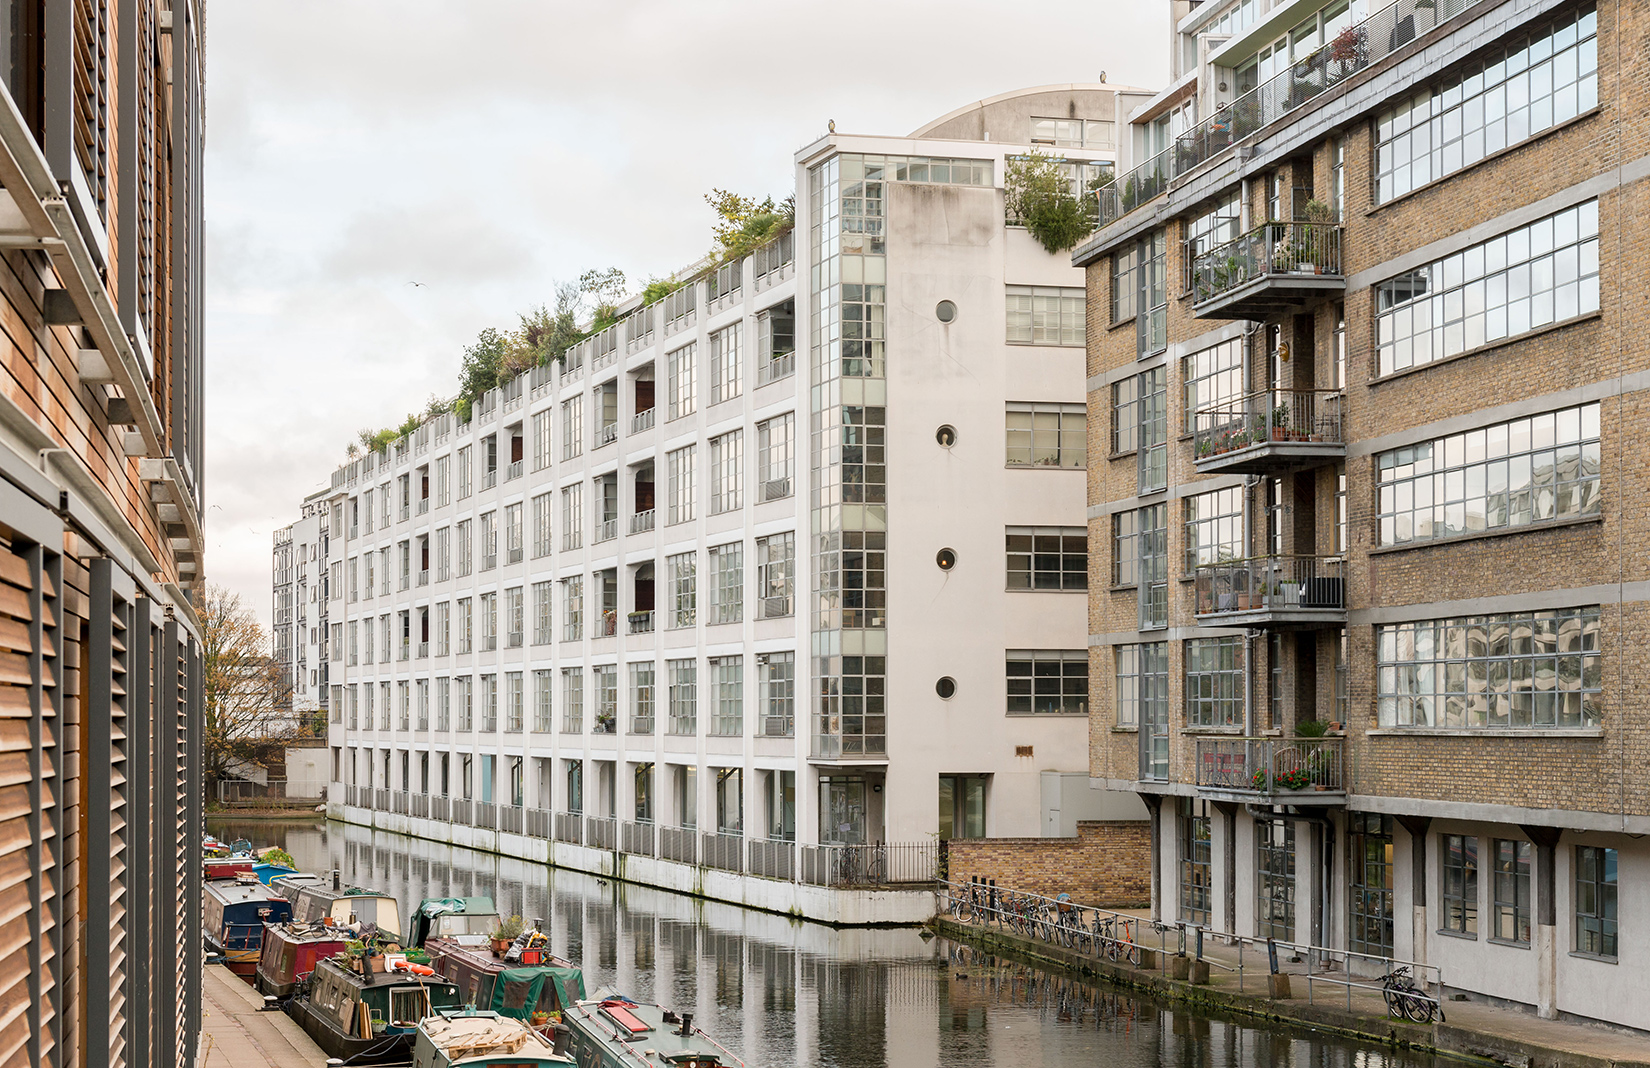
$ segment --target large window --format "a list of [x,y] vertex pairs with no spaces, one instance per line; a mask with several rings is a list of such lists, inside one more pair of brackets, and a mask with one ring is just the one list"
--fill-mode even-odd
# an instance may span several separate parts
[[538,558],[550,555],[552,551],[552,494],[546,492],[532,498],[533,532],[533,557]]
[[1531,844],[1524,841],[1497,839],[1493,841],[1493,915],[1492,940],[1524,945],[1530,944],[1531,904]]
[[1350,948],[1357,952],[1386,957],[1393,952],[1394,896],[1394,849],[1393,816],[1354,812],[1349,815],[1351,882],[1348,895]]
[[1014,590],[1080,591],[1087,589],[1087,533],[1085,528],[1049,528],[1007,527],[1006,531],[1007,589]]
[[1288,820],[1257,817],[1254,822],[1257,860],[1256,901],[1256,937],[1295,942],[1295,847],[1294,824]]
[[742,471],[742,431],[735,430],[709,440],[711,497],[710,504],[710,514],[718,514],[738,509],[741,505]]
[[1575,952],[1613,959],[1618,956],[1617,897],[1617,851],[1612,848],[1577,846],[1575,853]]
[[563,641],[573,641],[582,639],[584,614],[584,583],[582,574],[562,579],[564,607]]
[[1111,319],[1115,325],[1134,318],[1136,313],[1136,301],[1139,281],[1141,256],[1139,246],[1115,253],[1112,260],[1111,293]]
[[1166,369],[1159,367],[1140,375],[1139,430],[1137,460],[1137,491],[1142,494],[1163,490],[1167,487],[1167,424]]
[[758,538],[756,544],[756,596],[758,600],[758,618],[773,618],[792,615],[793,611],[795,544],[794,531]]
[[943,841],[954,839],[984,838],[987,784],[988,780],[985,776],[940,775],[938,780],[939,786],[938,806],[939,810],[938,838]]
[[1114,383],[1112,387],[1112,418],[1111,451],[1115,456],[1136,451],[1139,443],[1141,381],[1139,376],[1130,376]]
[[1421,727],[1515,729],[1585,728],[1597,726],[1602,716],[1602,678],[1598,606],[1401,623],[1376,628],[1378,721],[1382,727]]
[[667,661],[669,733],[679,735],[693,735],[697,733],[697,680],[696,661],[689,659]]
[[710,733],[717,736],[739,736],[743,734],[743,656],[710,657],[707,664],[710,673],[713,690],[714,704]]
[[715,404],[738,397],[741,393],[741,348],[740,339],[743,323],[736,323],[710,335],[709,341],[710,355],[710,404]]
[[629,665],[630,719],[629,733],[636,735],[650,735],[654,732],[656,695],[656,670],[654,661],[634,662]]
[[1120,727],[1137,727],[1142,721],[1142,710],[1153,701],[1167,698],[1167,644],[1163,642],[1117,645],[1114,650],[1116,663],[1114,693],[1116,725]]
[[549,644],[552,640],[552,582],[548,580],[533,583],[532,589],[532,608],[534,621],[532,639],[532,644],[537,645]]
[[1141,630],[1165,628],[1168,624],[1167,502],[1143,507],[1138,510],[1139,532],[1137,544],[1138,550],[1138,624]]
[[1188,573],[1194,571],[1198,565],[1240,559],[1245,555],[1243,543],[1243,487],[1231,487],[1185,498],[1185,566]]
[[532,732],[547,733],[552,730],[553,687],[554,673],[551,669],[541,669],[533,671],[533,715]]
[[757,477],[759,503],[789,497],[794,493],[793,481],[795,472],[795,415],[791,411],[757,423],[758,465]]
[[696,446],[689,446],[666,453],[668,481],[667,485],[668,497],[667,523],[675,524],[694,520],[696,513]]
[[1187,923],[1208,926],[1211,920],[1212,874],[1211,822],[1207,800],[1178,797],[1177,806],[1179,838],[1179,895],[1180,919]]
[[694,374],[695,344],[690,344],[667,355],[667,420],[673,420],[693,413],[696,409],[696,398]]
[[1601,465],[1600,408],[1594,403],[1486,427],[1382,453],[1377,458],[1379,534],[1381,545],[1403,544],[1599,514]]
[[1116,513],[1112,517],[1112,541],[1113,547],[1112,570],[1112,585],[1120,587],[1137,585],[1139,575],[1139,555],[1140,511],[1132,509]]
[[581,394],[563,401],[561,407],[562,443],[562,460],[569,460],[582,454],[583,436],[584,399]]
[[1385,201],[1437,180],[1577,116],[1598,105],[1596,7],[1590,2],[1530,37],[1509,43],[1430,90],[1424,90],[1378,116],[1375,165],[1377,201]]
[[1138,274],[1139,294],[1137,298],[1136,332],[1137,340],[1137,356],[1141,358],[1164,350],[1167,346],[1166,327],[1168,296],[1167,273],[1167,242],[1166,231],[1160,230],[1140,242],[1140,270]]
[[584,486],[582,482],[564,487],[561,492],[562,500],[562,550],[578,549],[582,544],[583,518],[583,494]]
[[710,599],[708,624],[738,623],[743,617],[743,545],[739,541],[712,547],[708,550],[710,577]]
[[1042,404],[1009,402],[1006,411],[1006,466],[1084,469],[1086,462],[1087,413],[1084,404]]
[[1472,836],[1445,834],[1439,837],[1441,853],[1441,897],[1442,927],[1444,931],[1476,937],[1478,912],[1478,879],[1477,838]]
[[1241,189],[1233,188],[1227,194],[1205,204],[1201,213],[1186,223],[1183,247],[1183,286],[1185,291],[1192,290],[1193,278],[1192,271],[1197,257],[1239,236],[1241,221]]
[[1088,692],[1088,655],[1086,650],[1009,650],[1006,656],[1007,715],[1056,714],[1086,715]]
[[[1242,399],[1244,390],[1243,367],[1243,339],[1235,338],[1182,357],[1182,378],[1184,383],[1185,429],[1189,432],[1196,430],[1196,412],[1215,406],[1235,406]],[[1215,423],[1227,422],[1231,417],[1223,415],[1214,419]]]
[[562,671],[564,687],[562,734],[583,734],[584,681],[582,668],[566,668]]
[[1187,724],[1194,727],[1240,727],[1243,722],[1245,659],[1244,639],[1240,636],[1192,639],[1185,643],[1185,688]]
[[1006,300],[1007,342],[1013,344],[1080,346],[1085,344],[1085,291],[1081,288],[1011,286],[1005,286]]
[[795,655],[793,651],[757,654],[760,723],[758,730],[761,735],[769,737],[792,737],[794,732],[795,678]]
[[693,627],[696,621],[697,593],[696,564],[696,551],[668,556],[665,560],[671,613],[667,625],[673,628]]
[[1376,291],[1378,374],[1386,375],[1446,358],[1559,321],[1599,310],[1598,201],[1590,200],[1378,284]]

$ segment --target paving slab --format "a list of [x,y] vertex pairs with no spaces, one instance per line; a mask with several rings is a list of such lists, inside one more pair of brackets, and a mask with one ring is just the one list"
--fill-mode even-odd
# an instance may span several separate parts
[[202,1030],[199,1040],[198,1068],[318,1068],[325,1065],[326,1055],[292,1018],[281,1012],[263,1010],[263,998],[248,984],[222,965],[204,966],[202,1017]]

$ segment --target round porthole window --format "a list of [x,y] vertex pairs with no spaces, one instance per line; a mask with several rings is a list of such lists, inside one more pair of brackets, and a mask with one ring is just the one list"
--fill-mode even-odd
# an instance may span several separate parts
[[951,300],[942,300],[936,305],[935,312],[937,319],[943,324],[948,324],[954,321],[957,315],[957,306]]
[[948,676],[944,676],[937,681],[935,687],[937,695],[942,699],[948,700],[954,696],[957,688],[955,678]]
[[954,550],[948,547],[940,550],[936,556],[936,563],[942,571],[950,571],[956,565],[956,554]]
[[949,424],[944,424],[937,429],[935,436],[937,442],[941,447],[949,448],[955,444],[957,437],[957,432],[955,427]]

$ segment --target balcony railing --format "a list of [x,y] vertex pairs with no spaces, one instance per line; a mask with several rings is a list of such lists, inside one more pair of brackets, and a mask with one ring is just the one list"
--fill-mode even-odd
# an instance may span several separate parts
[[592,637],[613,637],[617,632],[617,612],[613,609],[607,609],[602,611],[594,622]]
[[1099,210],[1099,225],[1104,226],[1130,212],[1136,207],[1166,191],[1170,177],[1171,150],[1166,149],[1098,190]]
[[654,855],[655,828],[651,820],[624,821],[620,825],[620,849],[627,853],[650,857]]
[[673,860],[690,864],[698,864],[697,850],[698,834],[694,828],[667,827],[657,827],[658,855],[660,859]]
[[932,883],[938,876],[939,842],[895,843],[877,842],[861,844],[832,844],[800,847],[800,882],[823,886],[871,886],[892,883]]
[[612,540],[617,536],[618,519],[614,517],[597,523],[594,529],[593,540],[597,544]]
[[630,519],[629,530],[630,534],[636,534],[654,530],[656,511],[648,508],[648,510],[635,513]]
[[1273,221],[1200,254],[1193,262],[1192,281],[1195,314],[1199,317],[1265,318],[1280,309],[1297,306],[1318,294],[1344,289],[1342,274],[1342,227],[1337,223],[1322,221],[1277,222]]
[[525,469],[524,462],[519,460],[510,463],[506,470],[506,480],[508,481],[520,478],[523,474]]
[[582,813],[572,812],[555,812],[554,817],[554,840],[575,844],[583,844],[583,837],[584,821]]
[[1344,794],[1346,787],[1344,769],[1345,737],[1216,737],[1196,739],[1196,782],[1200,788],[1267,795],[1303,795],[1308,804],[1316,793]]
[[482,489],[492,489],[497,483],[497,469],[485,471],[482,480]]
[[1338,557],[1274,555],[1202,564],[1195,569],[1194,611],[1198,616],[1219,615],[1299,617],[1302,621],[1326,614],[1333,616],[1345,615],[1344,560]]
[[702,864],[708,867],[735,872],[742,872],[744,867],[744,837],[738,833],[707,833],[702,835]]
[[417,577],[417,585],[421,587],[429,585],[429,570],[426,568],[419,571]]
[[795,843],[791,841],[752,839],[748,841],[748,872],[753,875],[789,881],[795,878]]
[[768,360],[760,362],[757,371],[757,385],[760,386],[786,378],[794,374],[795,368],[795,351],[774,355]]
[[639,433],[654,427],[655,409],[651,408],[634,414],[631,421],[631,434]]
[[598,448],[614,442],[617,437],[617,422],[603,424],[598,429],[595,444]]
[[421,515],[426,514],[429,510],[429,497],[424,497],[419,499],[417,506],[417,513]]
[[1263,473],[1272,468],[1306,467],[1344,457],[1343,396],[1339,391],[1275,389],[1255,392],[1239,399],[1210,405],[1198,410],[1193,417],[1194,457],[1199,470]]
[[417,644],[417,659],[426,659],[429,654],[429,641],[422,641]]
[[656,629],[653,610],[630,612],[627,617],[629,634],[640,634],[651,633]]
[[618,838],[618,821],[610,817],[586,817],[586,838],[584,844],[590,847],[612,850],[617,848]]

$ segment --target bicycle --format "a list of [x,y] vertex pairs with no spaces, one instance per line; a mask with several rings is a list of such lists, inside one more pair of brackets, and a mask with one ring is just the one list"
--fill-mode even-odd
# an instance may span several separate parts
[[1384,999],[1389,1013],[1393,1018],[1407,1019],[1420,1024],[1430,1024],[1436,1015],[1438,1022],[1446,1022],[1441,1002],[1423,993],[1410,976],[1408,967],[1400,967],[1382,976]]
[[[1141,960],[1140,948],[1132,936],[1132,921],[1121,921],[1115,916],[1100,921],[1100,928],[1097,932],[1097,937],[1103,942],[1102,951],[1109,960],[1115,963],[1121,959],[1132,966],[1138,967]],[[1121,939],[1114,933],[1120,925],[1122,929]]]

